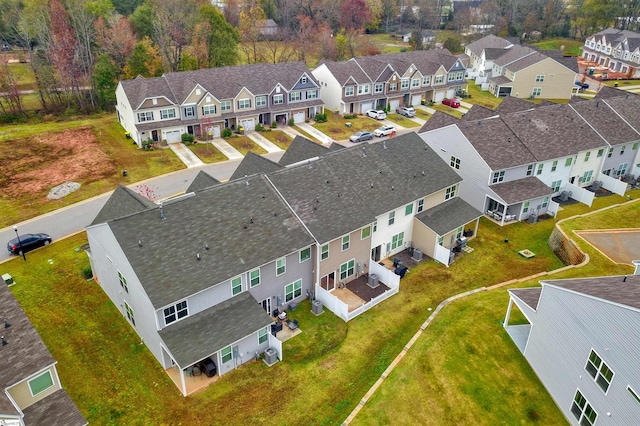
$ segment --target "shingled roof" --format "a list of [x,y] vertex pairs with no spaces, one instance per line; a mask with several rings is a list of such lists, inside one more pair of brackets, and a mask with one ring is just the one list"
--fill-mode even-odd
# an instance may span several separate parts
[[417,133],[421,133],[459,123],[461,120],[447,113],[437,110],[427,121]]
[[498,106],[495,111],[501,114],[506,114],[514,112],[525,111],[538,107],[535,103],[527,101],[523,99],[511,96],[507,96],[502,100]]
[[478,104],[474,104],[462,118],[462,121],[469,121],[480,120],[498,115],[499,114],[495,111]]
[[113,219],[140,212],[151,208],[158,207],[155,203],[123,185],[119,184],[91,224],[92,225],[106,222]]
[[283,167],[277,163],[259,155],[249,151],[238,166],[230,178],[230,180],[234,180],[246,176],[262,173],[268,173],[279,169]]
[[542,287],[538,287],[536,288],[508,289],[510,290],[507,290],[521,300],[535,311],[537,307],[541,293]]
[[632,127],[638,131],[640,131],[640,114],[637,112],[640,111],[640,96],[634,94],[626,93],[621,96],[613,98],[609,98],[603,101],[604,102],[614,108],[618,114],[624,118]]
[[640,309],[640,275],[630,275],[626,276],[609,276],[585,278],[581,278],[541,281],[543,288],[546,285],[555,287],[578,293],[604,301],[633,308],[637,310]]
[[[606,103],[603,101],[596,100],[596,101],[576,103],[568,106],[573,109],[610,144],[614,145],[640,139],[640,135],[619,115]],[[636,109],[636,115],[639,113]]]
[[[330,151],[326,146],[319,144],[301,136],[296,136],[280,159],[278,165],[286,166],[300,162],[305,160],[322,156]],[[340,146],[337,144],[332,144],[331,146],[335,145]],[[334,150],[340,148],[333,148]]]
[[[495,53],[499,53],[499,50],[503,50],[514,45],[512,43],[504,39],[491,34],[490,34],[482,38],[467,45],[466,47],[478,57],[482,56],[482,52],[487,49],[494,49]],[[487,54],[487,59],[493,59],[493,57],[489,57]]]
[[491,185],[490,188],[505,202],[509,205],[511,205],[528,200],[547,196],[551,196],[554,192],[551,188],[535,177],[531,176],[516,180]]
[[187,193],[192,192],[198,191],[220,184],[220,181],[215,178],[207,173],[201,170],[196,176],[185,192]]
[[428,209],[416,215],[416,219],[424,224],[440,236],[444,235],[484,215],[468,203],[456,196],[452,199]]

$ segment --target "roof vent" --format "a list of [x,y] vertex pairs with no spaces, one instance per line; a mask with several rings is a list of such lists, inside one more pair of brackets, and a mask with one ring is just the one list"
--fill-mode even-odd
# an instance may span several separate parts
[[623,281],[624,282],[626,282],[627,278],[627,276],[624,276]]
[[393,185],[392,186],[391,190],[393,191],[395,189]]
[[599,108],[599,101],[596,102],[596,107]]
[[338,191],[337,195],[339,199],[340,197],[340,193]]
[[144,246],[143,245],[141,240],[138,240],[138,246],[140,247]]
[[245,174],[244,179],[245,185],[247,186],[249,185],[248,176],[246,175]]
[[2,342],[2,346],[6,346],[8,343],[5,338],[4,336],[0,336]]
[[511,137],[508,137],[508,143],[511,143]]
[[479,126],[477,127],[481,127],[481,121],[478,121],[477,125]]
[[11,325],[5,317],[4,322],[4,327],[5,329],[11,327]]
[[386,143],[386,140],[384,140],[383,143],[383,149],[387,150],[385,149],[387,149]]
[[197,260],[201,260],[201,258],[200,253],[197,253],[196,256]]
[[366,152],[365,147],[362,147],[362,156],[365,157],[366,157]]
[[252,215],[250,218],[250,223],[253,224],[254,222]]
[[318,196],[316,199],[316,203],[320,203]]
[[325,180],[325,183],[328,184],[330,183],[329,180]]
[[422,174],[422,176],[425,176],[425,172],[423,169]]
[[374,189],[372,188],[374,188],[374,184],[372,181],[370,184],[370,188]]
[[209,250],[210,249],[207,242],[206,244],[205,242],[205,250]]
[[159,209],[160,211],[160,216],[161,220],[165,220],[166,218],[166,217],[163,212],[163,206],[161,202]]
[[311,169],[312,168],[311,161],[312,160],[308,160],[308,169]]
[[277,212],[274,212],[273,216],[274,215],[275,218],[278,214],[277,213]]

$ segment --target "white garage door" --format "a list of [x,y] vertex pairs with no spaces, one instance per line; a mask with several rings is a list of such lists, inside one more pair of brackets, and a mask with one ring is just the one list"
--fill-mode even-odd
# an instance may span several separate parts
[[212,137],[220,137],[220,126],[214,126],[208,128],[208,132],[211,136]]
[[305,113],[303,112],[297,112],[295,113],[294,114],[294,123],[301,123],[305,121]]
[[412,106],[416,105],[420,105],[421,103],[422,95],[413,95],[411,104]]
[[367,111],[373,109],[373,102],[364,102],[362,103],[361,104],[361,113],[365,113]]
[[165,138],[166,142],[170,143],[173,142],[177,142],[181,141],[181,137],[180,130],[175,130],[173,131],[167,131],[165,134]]
[[399,108],[400,102],[399,100],[393,100],[391,101],[390,102],[390,111],[395,111]]
[[241,121],[241,124],[245,131],[249,131],[254,130],[255,126],[255,122],[253,118],[249,119],[246,119]]
[[448,98],[452,98],[455,97],[455,89],[451,88],[447,90],[447,96]]
[[443,91],[439,91],[435,93],[434,103],[440,103],[445,97],[445,92]]

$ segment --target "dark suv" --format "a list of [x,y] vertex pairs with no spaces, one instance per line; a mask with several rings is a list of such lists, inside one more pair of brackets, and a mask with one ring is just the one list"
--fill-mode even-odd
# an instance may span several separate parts
[[9,241],[7,248],[10,253],[16,255],[20,255],[24,253],[42,246],[46,246],[51,243],[52,239],[48,234],[40,233],[36,234],[28,234],[20,235],[19,238],[15,238]]

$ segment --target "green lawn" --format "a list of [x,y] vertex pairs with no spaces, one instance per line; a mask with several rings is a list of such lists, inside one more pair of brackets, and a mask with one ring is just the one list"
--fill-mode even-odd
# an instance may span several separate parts
[[415,121],[399,114],[393,113],[387,114],[387,120],[391,121],[405,128],[412,128],[421,127],[421,125]]
[[225,139],[228,143],[243,155],[246,155],[250,151],[254,153],[260,155],[265,154],[268,152],[258,145],[249,138],[243,135],[239,136],[235,135]]
[[477,104],[486,107],[490,109],[495,109],[503,100],[494,96],[488,91],[482,91],[480,85],[476,85],[473,81],[470,80],[468,86],[468,92],[472,97],[464,99],[467,103]]
[[31,68],[30,64],[26,63],[17,63],[9,65],[10,69],[14,74],[18,83],[19,90],[37,90],[37,86],[34,72]]
[[227,160],[227,157],[223,154],[209,142],[201,142],[196,144],[192,144],[187,146],[199,159],[208,164]]
[[571,56],[580,56],[584,43],[578,40],[566,38],[559,38],[555,39],[549,39],[539,42],[531,44],[536,46],[542,50],[560,50],[564,45],[564,52]]
[[452,108],[448,106],[439,103],[429,107],[443,112],[444,112],[453,116],[457,118],[462,118],[462,112],[456,108]]
[[261,135],[270,141],[275,144],[280,148],[286,151],[290,144],[293,139],[282,131],[278,130],[267,130],[259,133]]
[[[347,140],[350,136],[359,131],[373,131],[381,125],[378,121],[359,114],[356,118],[346,119],[339,114],[326,109],[328,122],[322,123],[317,123],[313,124],[314,127],[330,137],[334,140]],[[347,127],[347,123],[351,123],[351,127]]]
[[640,85],[640,80],[638,79],[634,79],[636,80],[614,80],[604,81],[603,84],[614,87],[623,86],[636,85]]

